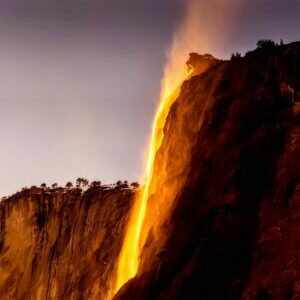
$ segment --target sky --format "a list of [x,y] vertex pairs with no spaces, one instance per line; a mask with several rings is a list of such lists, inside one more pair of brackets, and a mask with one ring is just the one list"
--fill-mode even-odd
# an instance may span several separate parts
[[[120,180],[139,181],[143,175],[145,155],[150,135],[152,121],[159,98],[161,80],[167,57],[166,52],[172,41],[173,34],[185,14],[185,0],[0,0],[0,138],[2,142],[0,153],[0,195],[8,195],[26,186],[39,185],[43,182],[64,184],[69,180],[73,181],[79,176],[108,183]],[[217,49],[210,49],[208,45],[201,45],[201,50],[223,58],[229,57],[232,52],[239,51],[243,53],[254,48],[257,40],[261,38],[289,41],[300,40],[300,0],[234,0],[241,2],[231,32]],[[208,3],[217,2],[222,0],[199,0]],[[225,17],[231,8],[228,4],[228,12],[224,11]]]

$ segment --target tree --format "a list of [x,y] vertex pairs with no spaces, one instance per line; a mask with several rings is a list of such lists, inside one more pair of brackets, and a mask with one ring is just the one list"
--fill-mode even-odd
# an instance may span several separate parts
[[90,183],[90,187],[95,187],[93,188],[97,187],[100,187],[101,185],[101,181],[93,181]]
[[87,179],[80,177],[78,179],[77,177],[76,183],[76,187],[79,188],[82,186],[84,186],[84,187],[88,185],[89,183],[89,181]]
[[132,182],[131,185],[133,188],[139,188],[139,186],[140,186],[138,182]]
[[47,186],[46,183],[42,183],[40,186],[41,188],[46,189]]
[[268,50],[272,50],[272,49],[276,48],[276,44],[273,40],[269,39],[260,39],[259,41],[258,39],[257,45],[258,49]]
[[77,178],[76,183],[76,187],[79,188],[81,187],[82,182],[82,178],[78,177],[80,178]]
[[70,181],[66,183],[66,187],[69,189],[73,187],[72,181],[71,183]]
[[116,186],[119,187],[122,185],[122,181],[120,180],[119,179],[116,183]]
[[235,60],[241,58],[242,57],[241,53],[237,52],[236,53],[232,53],[231,58],[231,60]]
[[82,181],[82,185],[85,187],[88,186],[89,182],[87,179],[83,178],[80,180]]
[[54,183],[50,186],[54,189],[58,187],[58,184],[56,183]]
[[284,44],[284,43],[283,39],[280,39],[280,46],[283,46]]

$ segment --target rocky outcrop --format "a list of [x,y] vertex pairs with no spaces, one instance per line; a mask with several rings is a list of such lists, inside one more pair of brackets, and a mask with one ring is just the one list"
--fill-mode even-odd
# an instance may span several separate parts
[[189,53],[189,58],[186,64],[188,73],[191,74],[197,75],[202,73],[209,69],[218,64],[219,60],[213,57],[212,55],[208,54],[201,55],[196,53]]
[[[295,96],[300,92],[300,42],[271,49],[261,49],[248,53],[245,57],[216,63],[203,74],[192,77],[183,84],[180,95],[171,108],[164,129],[164,139],[156,157],[152,182],[154,193],[149,199],[145,223],[152,225],[142,252],[138,274],[121,289],[115,298],[124,300],[173,299],[300,299],[300,242],[300,104]],[[164,219],[152,218],[162,206]],[[168,198],[168,192],[172,188],[172,199]]]
[[84,193],[79,189],[55,189],[50,192],[37,188],[21,192],[10,198],[0,203],[0,300],[37,299],[105,299],[115,272],[115,264],[123,239],[125,225],[132,201],[133,193],[131,189],[105,189],[101,187],[90,189]]

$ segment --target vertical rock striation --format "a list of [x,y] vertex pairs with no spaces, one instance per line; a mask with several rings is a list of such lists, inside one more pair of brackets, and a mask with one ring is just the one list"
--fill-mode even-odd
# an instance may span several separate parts
[[36,299],[104,299],[110,287],[110,278],[114,276],[116,260],[122,243],[127,215],[132,203],[133,193],[130,189],[123,189],[105,190],[101,188],[92,188],[83,194],[80,189],[64,190],[58,189],[50,193],[39,189],[33,189],[19,193],[0,204],[0,296],[1,300]]

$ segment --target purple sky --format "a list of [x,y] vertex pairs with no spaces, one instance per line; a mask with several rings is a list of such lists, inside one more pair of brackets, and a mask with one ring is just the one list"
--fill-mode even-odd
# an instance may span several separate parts
[[[165,52],[172,39],[172,33],[182,17],[184,1],[178,0],[0,0],[0,137],[2,142],[0,154],[0,195],[9,194],[24,186],[37,185],[43,182],[63,184],[80,176],[110,182],[120,179],[136,180],[141,177],[143,170],[143,158],[150,133],[151,124],[158,98],[163,67],[166,61]],[[300,2],[296,0],[241,0],[242,6],[233,33],[216,55],[227,57],[234,51],[244,51],[252,49],[259,38],[267,37],[289,41],[300,39]]]

